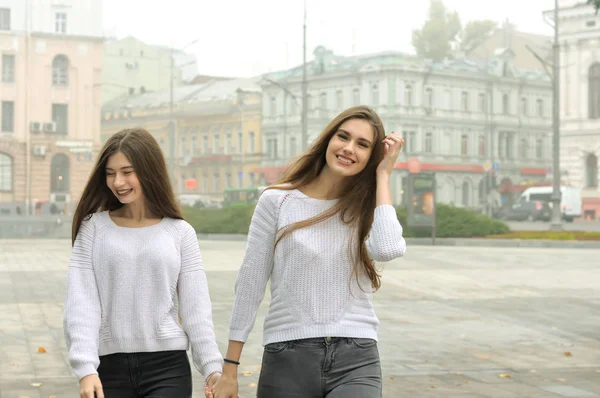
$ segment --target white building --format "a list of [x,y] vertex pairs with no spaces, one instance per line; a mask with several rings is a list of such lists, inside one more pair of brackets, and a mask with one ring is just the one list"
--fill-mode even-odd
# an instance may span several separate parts
[[[407,141],[396,167],[393,191],[395,204],[402,203],[403,182],[408,174],[408,160],[418,161],[422,171],[437,173],[438,201],[469,207],[480,207],[484,205],[488,184],[484,182],[485,169],[493,163],[497,169],[494,180],[507,201],[516,185],[544,180],[551,164],[551,83],[544,71],[519,69],[512,66],[513,53],[509,50],[497,50],[488,61],[457,60],[437,63],[395,52],[349,57],[338,56],[319,46],[314,53],[315,59],[308,64],[308,131],[310,143],[337,113],[353,105],[365,104],[374,108],[384,120],[387,132],[400,131]],[[271,73],[263,77],[263,146],[267,153],[261,170],[267,182],[273,181],[284,170],[286,163],[301,152],[301,93],[302,65],[292,69]]]
[[[569,0],[560,0],[559,5],[559,25],[560,57],[561,145],[561,177],[564,184],[571,185],[582,188],[583,206],[584,216],[594,219],[600,217],[600,197],[598,167],[598,158],[600,154],[600,20],[591,5],[587,5],[585,1]],[[548,11],[547,16],[553,19],[553,11]]]

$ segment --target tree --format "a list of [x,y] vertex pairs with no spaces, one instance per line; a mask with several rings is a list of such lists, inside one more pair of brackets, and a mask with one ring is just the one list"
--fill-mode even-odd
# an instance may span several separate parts
[[418,55],[426,58],[430,58],[434,60],[441,60],[452,56],[452,46],[456,41],[458,35],[461,30],[461,25],[459,16],[457,12],[449,12],[441,0],[431,0],[429,14],[429,18],[424,24],[421,29],[415,29],[412,33],[412,43]]
[[497,22],[490,20],[478,20],[474,21],[469,21],[459,35],[460,42],[459,49],[465,52],[469,52],[484,42],[494,30],[497,26]]
[[587,3],[588,4],[592,4],[594,7],[596,11],[596,13],[597,15],[600,9],[600,0],[588,0]]

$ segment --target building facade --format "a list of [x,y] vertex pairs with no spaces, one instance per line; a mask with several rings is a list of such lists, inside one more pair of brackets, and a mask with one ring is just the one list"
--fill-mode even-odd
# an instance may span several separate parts
[[105,53],[102,74],[101,91],[103,105],[117,98],[133,94],[166,90],[170,87],[171,78],[175,87],[180,86],[184,81],[193,79],[197,74],[197,66],[196,57],[178,50],[171,51],[169,47],[150,45],[130,36],[122,39],[107,41],[105,45]]
[[0,90],[0,202],[24,203],[31,210],[34,202],[52,201],[61,208],[77,200],[91,170],[94,154],[99,142],[100,130],[100,84],[103,52],[102,1],[92,0],[0,0],[0,51],[2,56]]
[[[168,91],[129,96],[121,101],[114,101],[103,108],[102,132],[103,141],[116,132],[124,128],[143,127],[153,134],[163,149],[173,180],[174,188],[177,194],[195,194],[217,201],[223,201],[223,193],[226,188],[242,188],[255,186],[260,182],[254,170],[260,166],[262,158],[261,131],[261,91],[253,79],[211,80],[207,83],[177,87],[174,91],[173,113],[170,112],[170,96]],[[170,135],[170,120],[173,120],[173,134]]]
[[[598,168],[598,159],[600,155],[600,21],[592,6],[576,0],[561,0],[559,12],[560,65],[561,137],[561,179],[564,184],[582,188],[583,216],[588,219],[600,219],[600,196]],[[549,16],[553,17],[553,12],[548,12]]]
[[[514,54],[509,50],[499,49],[485,62],[462,59],[437,63],[395,52],[349,57],[337,56],[322,46],[314,51],[314,60],[308,64],[308,134],[310,143],[336,114],[348,107],[363,104],[373,107],[383,119],[387,132],[400,131],[407,142],[397,164],[392,181],[394,204],[402,204],[409,164],[424,172],[436,172],[438,201],[473,208],[480,208],[492,201],[491,186],[501,193],[501,201],[511,200],[514,185],[538,182],[545,179],[551,163],[551,85],[549,77],[542,71],[516,68],[513,64]],[[301,96],[302,66],[265,75],[261,81],[263,89],[263,143],[266,153],[261,172],[267,181],[273,181],[282,173],[287,163],[302,151],[301,134]]]

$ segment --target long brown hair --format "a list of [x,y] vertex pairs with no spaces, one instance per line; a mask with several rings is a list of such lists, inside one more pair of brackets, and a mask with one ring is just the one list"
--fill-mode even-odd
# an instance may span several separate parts
[[177,203],[169,178],[165,161],[160,147],[155,138],[145,129],[137,128],[121,130],[109,138],[103,147],[80,199],[74,215],[72,227],[72,243],[73,245],[83,220],[97,211],[115,210],[123,206],[108,187],[106,181],[106,165],[110,156],[120,152],[124,154],[131,163],[142,188],[146,203],[151,213],[156,216],[183,219],[181,211]]
[[366,106],[356,106],[343,111],[328,124],[307,152],[301,156],[287,168],[282,178],[274,185],[266,189],[277,189],[292,190],[308,185],[318,177],[326,163],[326,153],[329,142],[344,122],[353,119],[361,119],[370,123],[373,128],[374,138],[372,153],[364,169],[359,173],[347,179],[342,189],[339,201],[328,210],[314,217],[291,224],[279,230],[276,245],[286,236],[299,229],[307,227],[326,220],[339,213],[342,221],[356,229],[358,235],[353,234],[350,243],[350,249],[351,257],[354,263],[354,273],[357,278],[360,266],[369,278],[374,289],[378,289],[381,285],[380,275],[368,254],[365,242],[372,225],[376,203],[376,170],[384,155],[384,150],[382,142],[385,137],[385,131],[382,121],[375,111]]

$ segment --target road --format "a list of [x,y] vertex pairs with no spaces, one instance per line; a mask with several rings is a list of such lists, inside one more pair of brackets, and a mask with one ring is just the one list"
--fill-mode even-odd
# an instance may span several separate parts
[[[550,226],[550,222],[533,222],[525,221],[521,222],[513,221],[506,222],[512,230],[517,231],[536,231],[549,230]],[[569,231],[583,231],[600,232],[600,221],[575,221],[570,223],[564,222],[562,224],[564,230]]]

